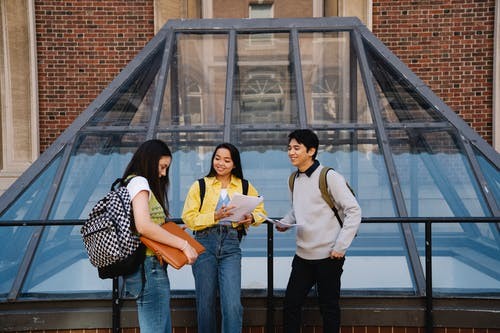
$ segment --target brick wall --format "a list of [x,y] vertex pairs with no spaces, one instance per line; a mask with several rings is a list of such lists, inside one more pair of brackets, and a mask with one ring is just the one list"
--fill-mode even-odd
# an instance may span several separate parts
[[479,134],[491,144],[492,140],[493,49],[495,4],[495,0],[468,0],[456,1],[422,0],[418,1],[404,0],[373,0],[373,32],[384,43],[449,106],[471,125]]
[[40,147],[42,152],[56,139],[138,53],[154,35],[153,1],[149,0],[120,1],[114,0],[101,1],[79,0],[60,1],[56,0],[35,1],[39,97]]
[[[154,35],[153,0],[111,1],[72,0],[68,1],[45,0],[35,1],[39,92],[40,147],[42,152],[53,142],[135,56]],[[494,0],[433,1],[429,0],[413,1],[373,0],[373,32],[441,98],[491,144],[492,141],[492,92]]]

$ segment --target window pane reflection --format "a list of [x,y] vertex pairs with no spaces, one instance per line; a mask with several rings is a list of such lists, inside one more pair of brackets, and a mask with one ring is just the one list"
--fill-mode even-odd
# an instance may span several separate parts
[[[432,223],[432,259],[433,291],[436,295],[445,294],[471,294],[476,295],[483,294],[487,295],[500,294],[500,244],[497,240],[498,228],[494,223]],[[419,249],[422,266],[425,266],[425,250],[423,246],[425,224],[421,223],[414,230],[415,238],[421,239]]]
[[368,108],[366,96],[360,74],[357,59],[351,51],[350,38],[350,32],[329,32],[317,33],[301,33],[299,37],[300,53],[308,123],[314,125],[337,123],[350,123],[354,122],[365,123],[372,123],[371,116]]
[[384,121],[391,123],[408,122],[433,122],[444,121],[444,117],[425,99],[407,79],[394,69],[391,64],[388,64],[384,58],[374,51],[369,45],[364,45],[367,52],[367,57],[373,77],[371,84],[373,84],[378,94],[378,98]]
[[291,71],[292,67],[289,58],[289,33],[275,33],[273,34],[237,34],[237,61],[234,81],[235,87],[232,119],[233,123],[248,124],[270,124],[274,123],[297,124],[296,97],[296,89]]
[[500,170],[490,161],[481,153],[476,149],[474,149],[475,154],[478,161],[481,169],[491,192],[497,203],[500,203]]
[[157,77],[161,63],[162,48],[159,47],[150,57],[148,60],[143,63],[140,69],[136,71],[137,77],[129,79],[119,90],[113,100],[105,104],[103,108],[97,112],[93,118],[89,121],[88,125],[93,126],[121,126],[144,125],[148,124],[150,118],[154,95],[156,89]]
[[[58,154],[48,166],[25,191],[15,201],[0,217],[0,221],[4,221],[13,220],[17,221],[26,220],[37,220],[41,218],[41,214],[49,191],[54,182],[54,178],[62,157]],[[0,228],[0,235],[2,232],[3,228]]]
[[389,138],[399,179],[408,210],[409,216],[489,216],[484,201],[478,190],[477,182],[472,176],[470,166],[463,152],[457,144],[458,139],[452,132],[419,130],[414,129],[406,131],[388,131]]
[[166,89],[161,117],[160,126],[177,125],[183,126],[198,125],[223,124],[224,118],[224,108],[227,60],[227,34],[202,34],[198,35],[178,33],[176,37],[176,52],[173,56],[173,60],[169,69],[168,82]]
[[119,134],[81,135],[76,142],[71,156],[59,191],[50,215],[50,219],[86,219],[91,209],[109,190],[112,183],[117,177],[121,177],[133,153],[144,140],[144,134],[135,134]]
[[45,229],[33,262],[22,291],[22,296],[26,297],[43,294],[58,295],[61,297],[67,297],[72,294],[71,299],[76,293],[91,294],[106,292],[111,292],[111,279],[102,280],[98,277],[97,269],[90,264],[88,257],[83,244],[80,232],[81,226],[52,226]]
[[379,150],[376,136],[374,131],[342,131],[317,131],[320,141],[320,146],[317,158],[324,166],[328,166],[333,168],[343,175],[353,189],[359,202],[365,217],[396,216],[396,212],[389,180],[383,157]]

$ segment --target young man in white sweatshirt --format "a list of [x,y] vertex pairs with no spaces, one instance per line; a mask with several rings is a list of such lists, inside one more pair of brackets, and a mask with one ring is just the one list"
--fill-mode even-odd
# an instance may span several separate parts
[[[341,282],[341,278],[346,251],[354,238],[361,222],[361,209],[356,199],[348,187],[344,177],[334,170],[330,170],[327,174],[327,188],[343,221],[338,221],[334,212],[322,197],[319,185],[319,178],[322,167],[316,159],[319,144],[319,140],[315,133],[307,129],[299,129],[289,134],[288,155],[293,166],[297,167],[298,171],[292,193],[292,210],[280,221],[284,224],[296,224],[296,253],[293,259],[292,268],[285,295],[284,302],[283,324],[285,333],[291,333],[300,332],[302,307],[306,297],[313,285],[317,284],[320,310],[323,320],[323,333],[339,332],[340,326],[340,307],[339,303]],[[285,231],[291,228],[278,224],[275,228],[279,231]]]

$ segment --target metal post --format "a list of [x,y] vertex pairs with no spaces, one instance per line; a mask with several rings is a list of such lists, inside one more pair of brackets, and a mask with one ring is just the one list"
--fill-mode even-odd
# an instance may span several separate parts
[[267,309],[266,328],[266,332],[269,333],[274,332],[274,299],[273,288],[274,290],[273,281],[274,277],[273,270],[273,226],[271,223],[267,223],[267,285]]
[[425,222],[425,243],[426,281],[426,310],[425,314],[426,328],[426,333],[433,333],[433,297],[432,274],[432,223],[430,220]]
[[119,288],[119,284],[118,277],[113,277],[112,294],[112,332],[115,333],[119,333],[121,328],[120,327],[120,307]]

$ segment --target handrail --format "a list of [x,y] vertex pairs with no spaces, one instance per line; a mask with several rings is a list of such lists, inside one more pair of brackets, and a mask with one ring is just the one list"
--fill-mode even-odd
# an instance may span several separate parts
[[[425,223],[425,261],[426,283],[426,294],[425,325],[427,333],[432,333],[433,329],[433,302],[432,279],[432,223],[495,223],[500,224],[500,217],[363,217],[361,223]],[[274,255],[274,249],[273,245],[274,239],[273,225],[267,223],[267,294],[266,331],[270,332],[274,331],[274,300],[273,287],[274,271],[273,267]],[[61,226],[82,225],[86,220],[76,219],[71,220],[37,220],[15,221],[0,221],[0,227],[27,226]],[[120,302],[118,290],[118,280],[113,278],[112,307],[112,323],[113,325],[112,332],[120,332]],[[180,218],[172,218],[171,220],[179,224],[183,223]]]

